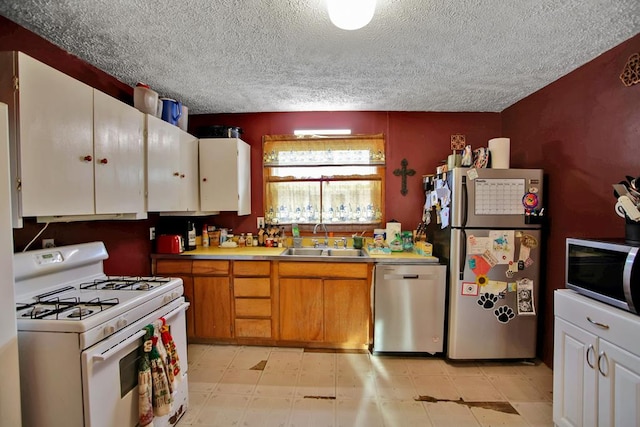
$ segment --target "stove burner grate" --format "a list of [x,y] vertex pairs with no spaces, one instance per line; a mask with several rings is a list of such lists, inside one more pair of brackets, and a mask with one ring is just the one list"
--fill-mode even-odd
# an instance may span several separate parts
[[[87,301],[81,301],[77,296],[63,299],[57,298],[46,300],[42,300],[32,303],[20,303],[16,304],[16,311],[31,309],[21,315],[32,319],[44,319],[55,314],[55,319],[59,321],[60,317],[70,310],[73,310],[65,316],[69,318],[81,320],[95,313],[100,312],[119,303],[119,298],[102,299],[97,298]],[[92,306],[94,309],[87,308]]]
[[151,276],[153,277],[113,276],[102,279],[97,279],[91,282],[80,284],[80,289],[113,290],[149,290],[154,287],[153,283],[166,283],[170,281],[170,278]]

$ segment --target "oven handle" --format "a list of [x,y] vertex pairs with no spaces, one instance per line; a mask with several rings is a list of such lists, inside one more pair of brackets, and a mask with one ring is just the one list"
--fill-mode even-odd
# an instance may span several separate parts
[[103,353],[92,356],[92,359],[99,361],[104,361],[108,359],[113,355],[119,351],[118,347],[127,345],[137,340],[142,337],[146,334],[146,330],[141,330],[136,333]]
[[[140,330],[133,335],[103,353],[91,356],[94,361],[104,361],[108,359],[118,352],[122,346],[125,346],[137,340],[145,335],[147,331],[145,330]],[[173,310],[163,317],[166,319],[173,317],[181,311],[185,311],[191,304],[186,302]]]

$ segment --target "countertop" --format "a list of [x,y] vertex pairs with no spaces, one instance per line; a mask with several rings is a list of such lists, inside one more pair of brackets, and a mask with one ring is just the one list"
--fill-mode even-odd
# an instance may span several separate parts
[[431,256],[423,256],[415,253],[407,252],[393,252],[389,254],[380,254],[367,252],[367,256],[349,257],[329,256],[299,256],[283,255],[287,248],[249,247],[226,248],[216,247],[204,247],[198,246],[195,250],[187,251],[180,254],[151,254],[152,258],[157,259],[181,259],[185,258],[202,260],[203,259],[255,260],[273,260],[339,262],[375,263],[384,264],[424,264],[439,263],[439,258]]

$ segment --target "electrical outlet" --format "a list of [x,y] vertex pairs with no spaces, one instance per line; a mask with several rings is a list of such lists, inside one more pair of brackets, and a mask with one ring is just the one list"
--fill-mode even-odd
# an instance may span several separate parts
[[257,217],[257,228],[259,229],[263,227],[264,227],[265,222],[264,221],[264,217]]
[[43,239],[42,242],[42,247],[43,249],[56,247],[55,246],[55,242],[54,239]]
[[150,235],[149,233],[150,240],[155,240],[155,227],[150,227],[149,230]]

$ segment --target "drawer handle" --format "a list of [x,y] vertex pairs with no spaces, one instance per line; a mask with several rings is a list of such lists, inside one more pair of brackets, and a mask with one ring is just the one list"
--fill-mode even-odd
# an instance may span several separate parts
[[586,359],[587,363],[590,368],[595,369],[594,365],[591,361],[590,354],[594,354],[594,349],[593,345],[590,344],[588,347],[586,354]]
[[[608,362],[608,358],[605,352],[604,351],[599,354],[598,359],[598,369],[601,374],[605,377],[608,375],[608,368],[609,364]],[[603,372],[601,361],[605,362],[605,367],[606,373],[604,370]]]
[[597,322],[593,320],[589,317],[587,315],[587,320],[592,324],[603,329],[609,329],[609,325],[598,322]]

